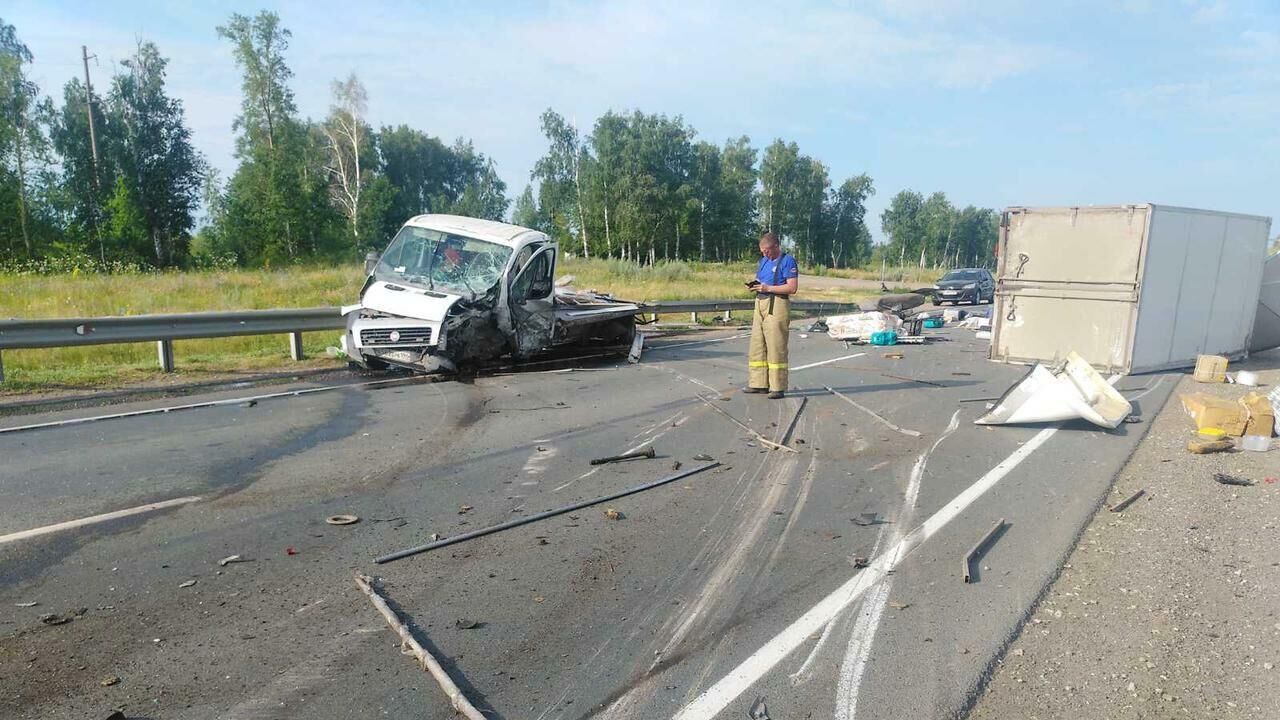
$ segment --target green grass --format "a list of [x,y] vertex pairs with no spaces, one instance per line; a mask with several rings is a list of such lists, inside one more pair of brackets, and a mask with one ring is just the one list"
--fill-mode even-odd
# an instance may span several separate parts
[[[354,302],[363,278],[360,265],[332,267],[299,267],[273,271],[176,272],[102,275],[69,274],[45,276],[0,274],[0,318],[95,317],[99,316],[344,305]],[[150,383],[162,378],[187,381],[245,373],[338,365],[324,355],[325,347],[338,344],[339,331],[304,334],[307,361],[297,364],[289,358],[286,337],[276,335],[175,341],[176,374],[168,377],[158,371],[155,343],[3,351],[5,382],[0,387],[0,395]],[[750,297],[742,284],[752,274],[755,264],[665,263],[643,268],[619,260],[563,260],[557,274],[574,276],[575,289],[608,292],[619,298],[640,301]],[[801,299],[852,301],[861,295],[835,290],[802,290]]]

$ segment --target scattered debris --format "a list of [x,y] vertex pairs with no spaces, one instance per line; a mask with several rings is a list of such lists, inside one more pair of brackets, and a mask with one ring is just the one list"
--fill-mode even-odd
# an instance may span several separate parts
[[748,711],[748,717],[751,720],[771,720],[768,711],[767,705],[764,696],[758,696]]
[[465,618],[460,618],[455,621],[455,628],[464,630],[475,629],[482,625],[477,621]]
[[956,376],[971,376],[971,372],[952,372],[951,375]]
[[897,331],[902,325],[902,320],[889,312],[881,311],[871,311],[831,317],[827,318],[828,329],[827,334],[834,340],[867,340],[877,333]]
[[1140,416],[1130,414],[1125,417],[1122,422],[1125,424],[1137,424],[1143,422]]
[[99,684],[103,687],[107,687],[115,685],[121,683],[121,678],[117,676],[110,676],[101,680]]
[[1108,429],[1115,429],[1132,411],[1132,405],[1076,352],[1071,351],[1061,365],[1051,369],[1041,364],[1034,366],[1022,380],[1007,391],[990,411],[974,422],[980,425],[996,425],[1052,422],[1081,418]]
[[423,647],[373,586],[374,580],[369,576],[357,574],[354,581],[367,596],[392,629],[400,638],[402,651],[415,657],[423,669],[431,674],[448,697],[454,710],[464,715],[469,720],[486,720],[483,716],[465,696],[434,657]]
[[855,569],[862,569],[868,567],[869,563],[868,558],[861,556],[853,556],[850,561]]
[[117,709],[105,718],[105,720],[128,720],[122,710]]
[[441,539],[441,535],[438,533],[431,533],[428,537],[429,540],[433,542],[439,541]]
[[658,487],[719,466],[718,462],[707,463],[664,478],[601,497],[585,500],[566,506],[515,519],[496,525],[483,528],[442,540],[434,533],[429,543],[375,558],[373,562],[381,564],[502,531],[595,505],[601,504]]
[[298,552],[295,548],[290,546],[286,548],[286,556],[294,556],[298,554]]
[[1209,454],[1229,450],[1234,447],[1233,441],[1229,439],[1207,440],[1193,440],[1188,441],[1187,450],[1194,454]]
[[815,333],[825,333],[829,331],[829,327],[827,323],[820,319],[812,323],[808,327],[804,328],[806,332]]
[[605,517],[610,520],[618,520],[626,518],[622,512],[612,508],[607,508],[604,512]]
[[20,602],[13,604],[17,607],[24,608],[28,608],[37,606],[39,602]]
[[874,512],[863,512],[856,518],[850,520],[857,525],[866,527],[889,522],[882,519],[878,513]]
[[197,584],[197,579],[190,579],[179,584],[178,588],[188,588],[193,586]]
[[883,356],[886,359],[891,359],[900,360],[905,358],[905,354],[901,353],[884,353]]
[[473,508],[473,507],[469,505],[463,505],[459,507],[457,514],[466,514],[470,512]]
[[327,517],[325,521],[327,524],[340,526],[341,525],[349,525],[359,522],[359,517],[354,515],[343,514]]
[[911,607],[911,603],[906,603],[890,602],[889,605],[893,609],[901,611]]
[[1110,511],[1114,513],[1118,513],[1123,511],[1130,505],[1145,494],[1145,489],[1139,489],[1131,495],[1123,500],[1110,507]]
[[714,460],[710,455],[703,453],[699,453],[701,454],[694,455],[693,459],[698,461],[709,462]]
[[225,557],[217,562],[218,566],[224,567],[230,564],[240,562],[247,562],[240,554],[236,554]]
[[1275,419],[1274,411],[1268,397],[1255,392],[1250,392],[1235,402],[1203,393],[1189,393],[1180,396],[1184,411],[1192,418],[1201,434],[1211,431],[1220,431],[1224,434],[1232,436],[1257,435],[1269,439],[1273,434]]
[[641,458],[652,459],[656,457],[656,450],[651,446],[646,448],[642,451],[626,453],[618,455],[592,459],[589,465],[599,465]]
[[891,429],[902,434],[914,437],[922,437],[920,432],[899,427],[873,411],[865,407],[843,394],[835,390],[829,386],[824,386],[824,389],[855,407],[872,416]]
[[62,615],[50,613],[40,615],[38,619],[41,624],[52,626],[65,624],[70,622],[75,618],[71,615]]
[[1212,477],[1217,482],[1225,485],[1252,487],[1254,483],[1248,479],[1223,473],[1214,473]]
[[679,460],[673,461],[671,468],[672,472],[677,471],[682,467],[682,463]]
[[962,578],[964,583],[970,583],[974,580],[971,574],[972,563],[985,547],[1005,526],[1005,521],[1002,517],[967,553],[964,557],[963,564]]

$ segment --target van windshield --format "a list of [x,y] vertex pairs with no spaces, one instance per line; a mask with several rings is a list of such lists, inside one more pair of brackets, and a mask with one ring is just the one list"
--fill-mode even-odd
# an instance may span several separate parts
[[374,271],[376,280],[410,285],[462,295],[479,295],[493,287],[501,277],[504,268],[512,253],[512,249],[498,244],[421,227],[404,226],[398,233],[381,257]]

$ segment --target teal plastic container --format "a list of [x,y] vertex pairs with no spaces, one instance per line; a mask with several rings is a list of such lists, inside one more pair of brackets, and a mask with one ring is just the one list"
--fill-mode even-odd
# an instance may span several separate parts
[[884,346],[895,345],[897,342],[897,333],[893,331],[879,331],[871,334],[869,339],[870,345]]
[[941,318],[926,318],[923,322],[923,327],[929,329],[935,329],[944,327],[944,320]]

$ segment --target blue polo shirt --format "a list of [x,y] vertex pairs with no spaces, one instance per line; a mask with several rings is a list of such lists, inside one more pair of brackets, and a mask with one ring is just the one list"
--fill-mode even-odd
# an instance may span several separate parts
[[777,260],[771,260],[766,257],[761,257],[758,267],[756,277],[762,284],[771,285],[784,285],[788,279],[798,277],[798,266],[794,258],[788,254],[781,254]]

